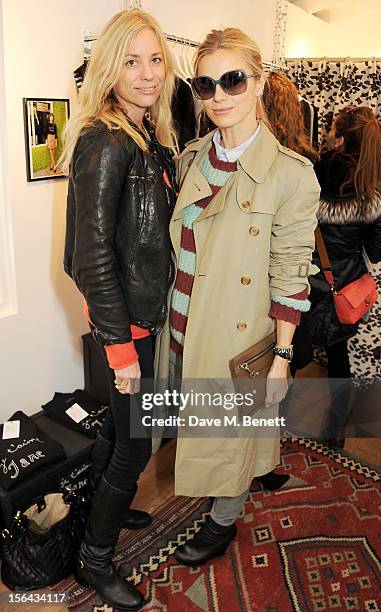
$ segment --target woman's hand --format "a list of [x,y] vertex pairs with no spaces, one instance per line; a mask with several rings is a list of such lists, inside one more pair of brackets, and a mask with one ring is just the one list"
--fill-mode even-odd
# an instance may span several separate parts
[[140,383],[141,375],[140,366],[138,361],[137,361],[131,365],[121,369],[114,370],[115,374],[115,386],[118,391],[122,394],[130,394],[132,395],[139,392],[140,388]]
[[288,361],[279,356],[275,356],[266,381],[266,394],[265,407],[269,407],[283,400],[287,393],[288,389]]

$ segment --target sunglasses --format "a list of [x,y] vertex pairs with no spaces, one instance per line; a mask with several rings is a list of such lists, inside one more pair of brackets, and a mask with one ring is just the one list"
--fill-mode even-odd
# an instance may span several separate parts
[[256,75],[247,75],[244,70],[233,70],[225,73],[217,80],[214,79],[208,76],[202,76],[196,77],[190,80],[191,87],[196,97],[201,100],[207,100],[214,97],[218,83],[224,92],[229,95],[238,95],[247,91],[247,81],[250,77],[255,79]]

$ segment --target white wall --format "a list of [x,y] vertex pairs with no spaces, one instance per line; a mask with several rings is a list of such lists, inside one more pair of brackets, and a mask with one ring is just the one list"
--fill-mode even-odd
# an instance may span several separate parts
[[[6,117],[8,141],[7,157],[10,206],[12,212],[18,301],[18,314],[0,320],[0,422],[19,409],[32,414],[57,391],[70,391],[83,385],[81,342],[79,337],[88,330],[82,315],[82,301],[72,282],[63,272],[62,261],[65,220],[66,180],[26,183],[22,105],[22,97],[70,97],[73,111],[76,99],[73,70],[82,63],[82,39],[85,28],[97,34],[108,18],[124,7],[121,0],[40,0],[36,3],[23,0],[3,0]],[[200,40],[209,28],[226,25],[240,26],[255,37],[262,48],[266,58],[270,58],[272,51],[275,0],[240,0],[234,3],[229,0],[195,0],[185,3],[174,0],[147,0],[142,4],[158,18],[167,32]]]
[[345,19],[331,23],[331,56],[337,56],[368,57],[381,57],[381,38],[380,34],[381,14],[381,7],[377,10],[370,11],[359,16]]
[[381,8],[377,10],[367,11],[363,15],[344,19],[328,23],[308,13],[289,3],[286,49],[286,57],[371,57],[376,56],[381,58],[381,40],[380,36]]
[[[9,316],[15,313],[17,308],[14,253],[13,242],[13,233],[11,209],[9,200],[7,162],[6,120],[5,106],[3,102],[0,106],[0,318]],[[0,100],[5,100],[4,57],[3,48],[2,8],[0,3]]]
[[275,21],[275,0],[192,0],[188,2],[172,0],[143,0],[143,6],[157,18],[166,32],[177,34],[200,41],[210,29],[224,27],[239,27],[253,37],[261,48],[264,59],[271,59],[272,53],[274,25]]
[[325,22],[313,16],[297,7],[289,3],[288,8],[287,37],[286,40],[286,57],[320,57],[330,55],[330,50],[329,25]]

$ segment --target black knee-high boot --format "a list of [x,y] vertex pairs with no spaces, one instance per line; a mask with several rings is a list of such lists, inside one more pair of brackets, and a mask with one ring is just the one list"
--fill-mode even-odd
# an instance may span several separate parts
[[92,587],[107,604],[122,610],[139,610],[145,603],[142,595],[134,585],[119,576],[112,562],[114,551],[123,522],[124,511],[132,501],[135,492],[126,492],[111,486],[102,475],[95,494],[86,528],[85,535],[80,551],[75,572],[75,576],[80,585]]
[[[108,440],[99,433],[98,433],[93,449],[91,463],[88,473],[88,478],[89,482],[88,489],[91,498],[93,497],[99,482],[110,461],[113,450],[113,443]],[[151,516],[147,513],[143,511],[134,509],[127,509],[124,516],[123,528],[130,529],[138,529],[146,527],[151,523]],[[136,484],[134,496],[138,488]]]

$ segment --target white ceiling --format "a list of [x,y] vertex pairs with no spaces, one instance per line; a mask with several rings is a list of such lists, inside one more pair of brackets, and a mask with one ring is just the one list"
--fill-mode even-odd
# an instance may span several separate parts
[[327,22],[332,22],[347,18],[348,17],[355,17],[376,9],[381,9],[381,0],[289,0],[290,3],[298,7]]

